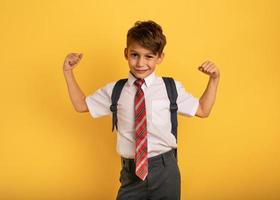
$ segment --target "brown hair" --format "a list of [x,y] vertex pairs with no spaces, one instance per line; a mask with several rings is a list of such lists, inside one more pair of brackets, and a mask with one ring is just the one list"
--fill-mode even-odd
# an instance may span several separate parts
[[162,53],[164,48],[166,44],[166,38],[162,31],[162,27],[153,21],[149,20],[150,21],[139,21],[135,22],[134,26],[128,30],[127,37],[127,48],[131,43],[135,42],[142,46],[142,47],[146,48],[150,50],[155,54],[159,53],[160,54]]

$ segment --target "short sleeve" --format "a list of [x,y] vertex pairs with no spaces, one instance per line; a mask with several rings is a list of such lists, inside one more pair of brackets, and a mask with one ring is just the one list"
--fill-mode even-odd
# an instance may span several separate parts
[[199,105],[199,99],[193,96],[189,92],[185,91],[185,89],[181,83],[177,81],[175,81],[178,95],[177,102],[178,108],[178,112],[179,114],[191,117],[195,115]]
[[108,84],[104,87],[97,90],[97,91],[90,95],[86,97],[86,103],[88,107],[90,113],[93,118],[95,118],[111,114],[110,108],[111,104],[111,96],[113,88],[115,84],[115,81],[114,83],[110,83]]

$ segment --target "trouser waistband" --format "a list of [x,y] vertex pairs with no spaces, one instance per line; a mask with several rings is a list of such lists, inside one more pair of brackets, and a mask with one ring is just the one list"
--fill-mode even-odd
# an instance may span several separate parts
[[[174,149],[171,150],[162,154],[160,154],[156,156],[148,158],[148,166],[149,168],[156,164],[157,164],[161,161],[162,164],[166,163],[169,159],[176,159],[174,153]],[[121,157],[121,161],[122,167],[124,167],[131,170],[135,169],[135,160],[133,159],[129,159]]]

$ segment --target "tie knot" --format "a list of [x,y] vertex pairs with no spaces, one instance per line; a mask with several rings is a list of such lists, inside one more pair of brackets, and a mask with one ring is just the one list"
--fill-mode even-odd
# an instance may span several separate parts
[[146,81],[143,79],[138,79],[133,83],[138,87],[136,88],[141,88],[142,84]]

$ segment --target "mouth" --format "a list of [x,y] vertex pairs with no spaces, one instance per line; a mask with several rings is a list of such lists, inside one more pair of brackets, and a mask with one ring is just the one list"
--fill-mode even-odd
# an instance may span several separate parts
[[148,68],[138,69],[134,68],[135,72],[140,73],[140,74],[144,73],[149,70]]

